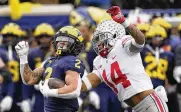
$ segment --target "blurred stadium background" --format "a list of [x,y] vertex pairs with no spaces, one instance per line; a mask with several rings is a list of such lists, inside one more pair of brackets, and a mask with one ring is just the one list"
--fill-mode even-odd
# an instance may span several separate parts
[[[8,105],[7,111],[14,112],[43,112],[43,99],[40,93],[37,92],[39,88],[35,87],[36,91],[29,89],[25,93],[26,87],[21,82],[19,74],[19,66],[18,59],[13,58],[14,49],[12,48],[15,43],[9,41],[14,41],[14,39],[7,39],[8,36],[14,37],[16,41],[25,40],[29,41],[31,49],[36,49],[44,44],[39,41],[44,37],[52,37],[55,32],[65,25],[72,25],[78,27],[86,39],[85,45],[86,47],[83,53],[81,53],[80,57],[85,63],[87,72],[92,71],[92,62],[96,55],[91,48],[90,39],[93,31],[98,23],[106,19],[110,19],[109,15],[106,14],[106,9],[113,5],[117,5],[121,7],[122,11],[125,16],[131,23],[136,25],[142,31],[143,31],[147,39],[147,44],[152,45],[151,39],[158,36],[163,38],[163,43],[159,48],[172,54],[172,58],[168,57],[160,52],[160,60],[163,56],[166,61],[167,65],[156,65],[155,63],[154,69],[155,75],[147,73],[154,79],[157,79],[154,86],[164,85],[166,89],[168,97],[168,106],[170,112],[181,112],[181,90],[180,81],[174,79],[174,68],[180,66],[181,66],[179,62],[181,58],[179,50],[181,43],[180,37],[181,35],[181,4],[180,0],[103,0],[105,1],[99,0],[0,0],[0,42],[0,46],[8,46],[8,48],[4,51],[6,55],[4,59],[2,51],[0,53],[0,82],[1,86],[0,93],[0,108]],[[132,110],[123,103],[120,103],[113,92],[105,85],[101,85],[101,86],[81,95],[79,99],[80,107],[79,112],[131,112]],[[45,55],[53,52],[51,48],[48,52],[42,56],[35,56],[36,59],[32,59],[32,63],[34,60],[33,68],[40,67],[41,63],[49,56]],[[12,81],[12,83],[18,83],[18,85],[11,87],[12,91],[3,89]],[[3,75],[4,71],[3,67],[7,68],[7,74],[9,71],[12,76],[10,79]],[[145,64],[145,69],[149,62]],[[145,58],[143,55],[143,64]],[[154,59],[158,58],[153,55]],[[181,75],[181,70],[180,73],[176,73]],[[12,103],[12,105],[8,104]]]

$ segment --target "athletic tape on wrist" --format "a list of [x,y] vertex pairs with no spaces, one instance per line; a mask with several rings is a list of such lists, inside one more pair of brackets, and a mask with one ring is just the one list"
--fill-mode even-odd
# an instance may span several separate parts
[[125,27],[123,28],[127,28],[130,24],[130,22],[126,20],[122,23],[121,24]]
[[20,64],[24,64],[28,63],[27,56],[20,56]]
[[87,88],[87,90],[89,90],[93,87],[92,86],[88,78],[85,76],[85,78],[84,76],[82,80],[84,81],[84,82]]

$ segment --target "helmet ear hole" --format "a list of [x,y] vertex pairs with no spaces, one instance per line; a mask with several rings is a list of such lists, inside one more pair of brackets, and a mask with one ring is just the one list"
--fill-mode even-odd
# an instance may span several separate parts
[[116,38],[116,34],[114,34],[113,36],[114,40]]

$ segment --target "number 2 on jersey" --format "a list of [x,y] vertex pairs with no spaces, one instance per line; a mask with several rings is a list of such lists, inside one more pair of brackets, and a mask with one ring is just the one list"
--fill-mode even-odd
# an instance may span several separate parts
[[82,62],[78,59],[76,59],[75,67],[78,68],[80,68],[80,63]]
[[[108,85],[117,93],[118,93],[118,91],[116,87],[114,86],[117,85],[120,83],[122,83],[122,86],[125,88],[129,87],[131,84],[129,80],[128,80],[126,75],[121,72],[118,62],[117,61],[111,64],[111,72],[110,73],[112,82],[109,81],[107,77],[106,72],[107,71],[103,70],[103,75],[102,73],[103,77],[103,78]],[[117,77],[116,75],[117,73]]]
[[45,78],[46,79],[50,78],[53,70],[51,67],[49,67],[45,70],[45,74],[47,74]]

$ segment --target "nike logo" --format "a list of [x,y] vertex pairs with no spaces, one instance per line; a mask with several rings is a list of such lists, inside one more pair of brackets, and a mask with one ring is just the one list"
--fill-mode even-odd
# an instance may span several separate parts
[[148,106],[150,107],[147,107],[145,111],[147,110],[152,106]]
[[111,58],[114,59],[115,59],[116,55],[113,57]]

